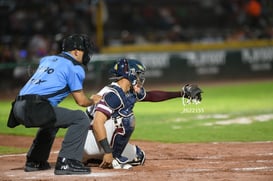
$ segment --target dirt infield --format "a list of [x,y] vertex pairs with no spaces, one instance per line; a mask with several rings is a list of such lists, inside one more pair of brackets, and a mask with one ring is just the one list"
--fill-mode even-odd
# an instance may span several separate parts
[[[189,143],[171,144],[155,142],[137,141],[133,142],[145,150],[147,158],[144,166],[137,166],[130,170],[115,170],[109,169],[105,170],[97,167],[92,167],[92,173],[88,175],[70,176],[54,176],[54,167],[57,154],[61,144],[62,139],[58,137],[55,141],[49,161],[53,168],[51,170],[27,173],[23,171],[25,159],[25,154],[5,155],[0,156],[0,181],[19,180],[35,180],[46,181],[50,180],[59,181],[67,181],[76,180],[83,181],[122,180],[126,181],[133,180],[137,181],[142,180],[148,181],[163,180],[181,180],[202,181],[206,180],[229,181],[239,180],[242,181],[273,181],[273,142],[236,143]],[[28,148],[32,141],[31,137],[6,136],[0,135],[1,145],[6,146]]]

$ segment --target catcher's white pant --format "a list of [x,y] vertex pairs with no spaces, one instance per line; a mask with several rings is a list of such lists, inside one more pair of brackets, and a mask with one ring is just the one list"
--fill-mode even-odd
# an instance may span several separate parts
[[[85,162],[89,159],[102,159],[104,154],[104,151],[96,140],[94,135],[93,130],[89,130],[88,133],[85,143],[84,149],[83,162]],[[124,156],[128,158],[128,161],[132,161],[137,157],[136,150],[136,146],[132,144],[128,143],[125,148],[122,154],[122,156]],[[110,143],[112,138],[116,127],[113,120],[112,121],[111,119],[106,121],[105,126],[107,135],[107,139],[110,145]]]

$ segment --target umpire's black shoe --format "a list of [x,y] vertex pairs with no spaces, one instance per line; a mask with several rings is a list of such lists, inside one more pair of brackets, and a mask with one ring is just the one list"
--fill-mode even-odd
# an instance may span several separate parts
[[77,160],[70,159],[59,157],[58,156],[57,162],[55,168],[55,172],[54,170],[55,175],[73,175],[86,174],[90,174],[91,172],[90,168],[89,167],[85,167],[82,162],[81,162]]
[[30,172],[43,170],[47,170],[51,168],[50,164],[46,161],[27,161],[25,165],[25,169],[24,167],[25,172]]

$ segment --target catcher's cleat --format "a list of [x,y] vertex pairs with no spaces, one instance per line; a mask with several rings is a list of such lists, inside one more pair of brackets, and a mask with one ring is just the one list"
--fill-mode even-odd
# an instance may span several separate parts
[[85,167],[82,162],[81,162],[77,160],[70,159],[59,157],[58,156],[57,162],[55,168],[54,174],[57,175],[73,175],[90,174],[91,172],[91,171],[89,167]]
[[142,150],[137,146],[136,147],[136,156],[137,154],[136,158],[133,158],[135,159],[129,162],[127,162],[133,166],[144,165],[145,159],[146,159],[145,152]]
[[118,158],[115,158],[112,162],[112,167],[115,169],[131,169],[132,167],[132,165],[128,164],[128,158],[123,156],[122,156]]
[[128,158],[123,156],[118,157],[114,158],[121,164],[126,164],[128,162]]
[[27,172],[39,171],[43,170],[47,170],[51,168],[50,164],[46,161],[27,161],[25,165],[24,171]]

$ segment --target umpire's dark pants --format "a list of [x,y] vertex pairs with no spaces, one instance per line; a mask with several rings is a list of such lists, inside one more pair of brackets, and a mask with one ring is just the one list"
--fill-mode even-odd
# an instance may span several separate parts
[[[27,161],[44,161],[48,160],[51,148],[59,128],[68,128],[68,129],[64,138],[61,149],[58,156],[81,161],[83,154],[83,150],[89,127],[90,121],[87,115],[83,111],[79,110],[70,110],[65,108],[57,107],[53,107],[56,114],[56,121],[53,127],[45,128],[39,128],[36,136],[27,154]],[[24,101],[16,101],[14,107],[14,113],[16,117],[20,117],[25,118],[24,105]]]

